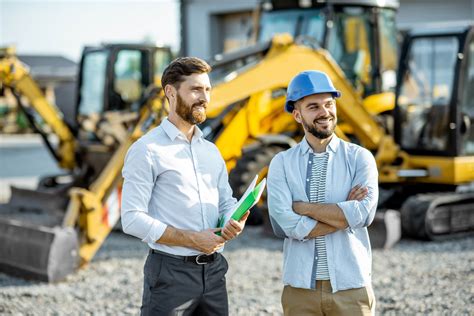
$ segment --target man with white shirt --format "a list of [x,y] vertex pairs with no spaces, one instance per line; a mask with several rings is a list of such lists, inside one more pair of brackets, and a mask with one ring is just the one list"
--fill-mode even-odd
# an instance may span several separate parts
[[378,198],[378,173],[374,157],[369,151],[357,145],[343,141],[334,134],[337,121],[335,100],[341,93],[335,89],[329,77],[324,73],[316,71],[304,71],[293,78],[288,88],[285,110],[293,114],[294,119],[303,126],[305,137],[298,145],[274,157],[270,165],[268,177],[268,204],[273,227],[276,234],[284,237],[284,261],[282,305],[285,315],[372,315],[375,309],[375,300],[371,285],[371,250],[367,227],[374,219]]
[[[169,116],[157,127],[139,139],[128,151],[122,172],[124,179],[122,195],[122,224],[124,232],[137,237],[149,245],[150,251],[144,267],[144,284],[141,315],[228,315],[228,304],[225,277],[228,267],[226,260],[220,253],[225,242],[234,238],[243,230],[248,213],[239,221],[229,220],[222,230],[216,229],[219,217],[229,218],[236,203],[229,185],[226,167],[222,157],[216,146],[203,138],[202,132],[196,125],[206,120],[206,108],[210,100],[211,85],[208,74],[212,68],[201,59],[189,57],[175,59],[165,70],[162,79],[162,86],[170,106]],[[216,231],[221,231],[221,236],[216,235]]]

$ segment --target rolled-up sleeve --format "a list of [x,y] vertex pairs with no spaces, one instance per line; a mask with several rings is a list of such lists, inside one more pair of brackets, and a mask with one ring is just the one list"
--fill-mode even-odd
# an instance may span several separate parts
[[129,150],[126,156],[122,173],[124,180],[122,192],[121,217],[122,228],[125,233],[139,238],[144,242],[149,243],[153,243],[160,239],[166,229],[167,225],[160,221],[151,217],[148,213],[148,207],[154,185],[154,181],[156,174],[153,164],[153,159],[150,154],[145,145],[138,140]]
[[[304,216],[295,213],[292,208],[293,201],[291,192],[287,180],[284,167],[282,154],[278,154],[273,159],[269,167],[267,187],[268,195],[267,193],[269,212],[275,234],[280,237],[286,237],[304,241],[306,237],[311,231],[317,223],[314,219]],[[283,231],[284,236],[281,235]]]
[[378,201],[378,173],[375,160],[372,154],[367,149],[363,149],[356,155],[356,172],[351,188],[358,184],[359,184],[368,188],[368,194],[363,200],[359,201],[354,200],[341,202],[337,204],[342,210],[350,228],[360,228],[369,226],[372,222],[374,218]]

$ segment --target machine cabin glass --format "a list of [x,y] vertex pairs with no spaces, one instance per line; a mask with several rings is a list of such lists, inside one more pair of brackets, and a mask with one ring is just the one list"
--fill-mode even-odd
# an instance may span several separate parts
[[266,42],[271,40],[275,34],[287,33],[291,35],[295,38],[303,34],[312,38],[318,43],[322,45],[326,21],[326,17],[322,8],[313,8],[309,9],[297,9],[270,11],[263,12],[260,21],[258,41],[261,42]]
[[401,74],[397,100],[398,138],[403,149],[415,153],[429,153],[437,155],[455,155],[455,142],[450,141],[456,138],[455,98],[453,91],[456,80],[456,64],[458,59],[459,41],[457,36],[439,36],[437,37],[414,37],[409,46],[404,63],[401,67]]
[[471,37],[465,56],[466,69],[465,70],[463,83],[464,87],[461,99],[461,128],[462,142],[461,155],[474,155],[474,79],[474,36]]
[[93,113],[102,113],[103,108],[106,78],[107,66],[109,52],[106,50],[98,50],[85,53],[82,60],[82,67],[79,80],[80,84],[78,112],[79,115],[89,115]]
[[142,68],[144,56],[143,52],[135,50],[127,50],[129,49],[119,51],[114,66],[113,88],[109,96],[109,110],[129,110],[131,104],[139,99],[144,89],[144,78]]
[[375,82],[373,77],[375,66],[375,48],[374,37],[375,31],[371,23],[372,9],[364,7],[336,7],[333,26],[328,36],[328,41],[327,48],[335,60],[355,87],[365,96],[376,92]]

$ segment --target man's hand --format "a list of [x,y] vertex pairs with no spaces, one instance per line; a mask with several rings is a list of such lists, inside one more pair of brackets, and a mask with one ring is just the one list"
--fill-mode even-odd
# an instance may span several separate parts
[[245,226],[245,223],[251,211],[247,211],[239,221],[236,221],[232,219],[229,220],[226,225],[222,228],[221,232],[221,236],[227,241],[228,241],[238,236],[243,230]]
[[362,200],[366,197],[368,193],[368,189],[367,187],[363,187],[359,184],[352,188],[346,200],[348,201],[353,200],[361,201]]
[[206,254],[211,254],[215,252],[224,245],[226,240],[220,236],[214,234],[221,229],[219,227],[214,229],[209,229],[198,232],[195,233],[193,237],[193,248],[194,248]]

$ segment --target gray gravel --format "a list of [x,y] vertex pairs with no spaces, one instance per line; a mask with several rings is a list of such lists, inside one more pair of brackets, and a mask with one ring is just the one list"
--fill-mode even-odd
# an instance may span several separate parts
[[[403,240],[391,250],[374,250],[373,286],[377,297],[377,314],[388,315],[474,315],[474,236],[449,242],[426,242]],[[119,233],[112,233],[92,263],[63,282],[56,284],[48,284],[23,280],[0,274],[0,314],[31,315],[81,315],[88,314],[101,315],[138,314],[141,299],[142,285],[142,269],[148,248],[138,240]],[[229,262],[230,268],[227,276],[231,315],[281,315],[280,298],[282,286],[280,278],[282,267],[281,241],[265,236],[258,227],[247,227],[243,235],[226,246],[225,255]]]

